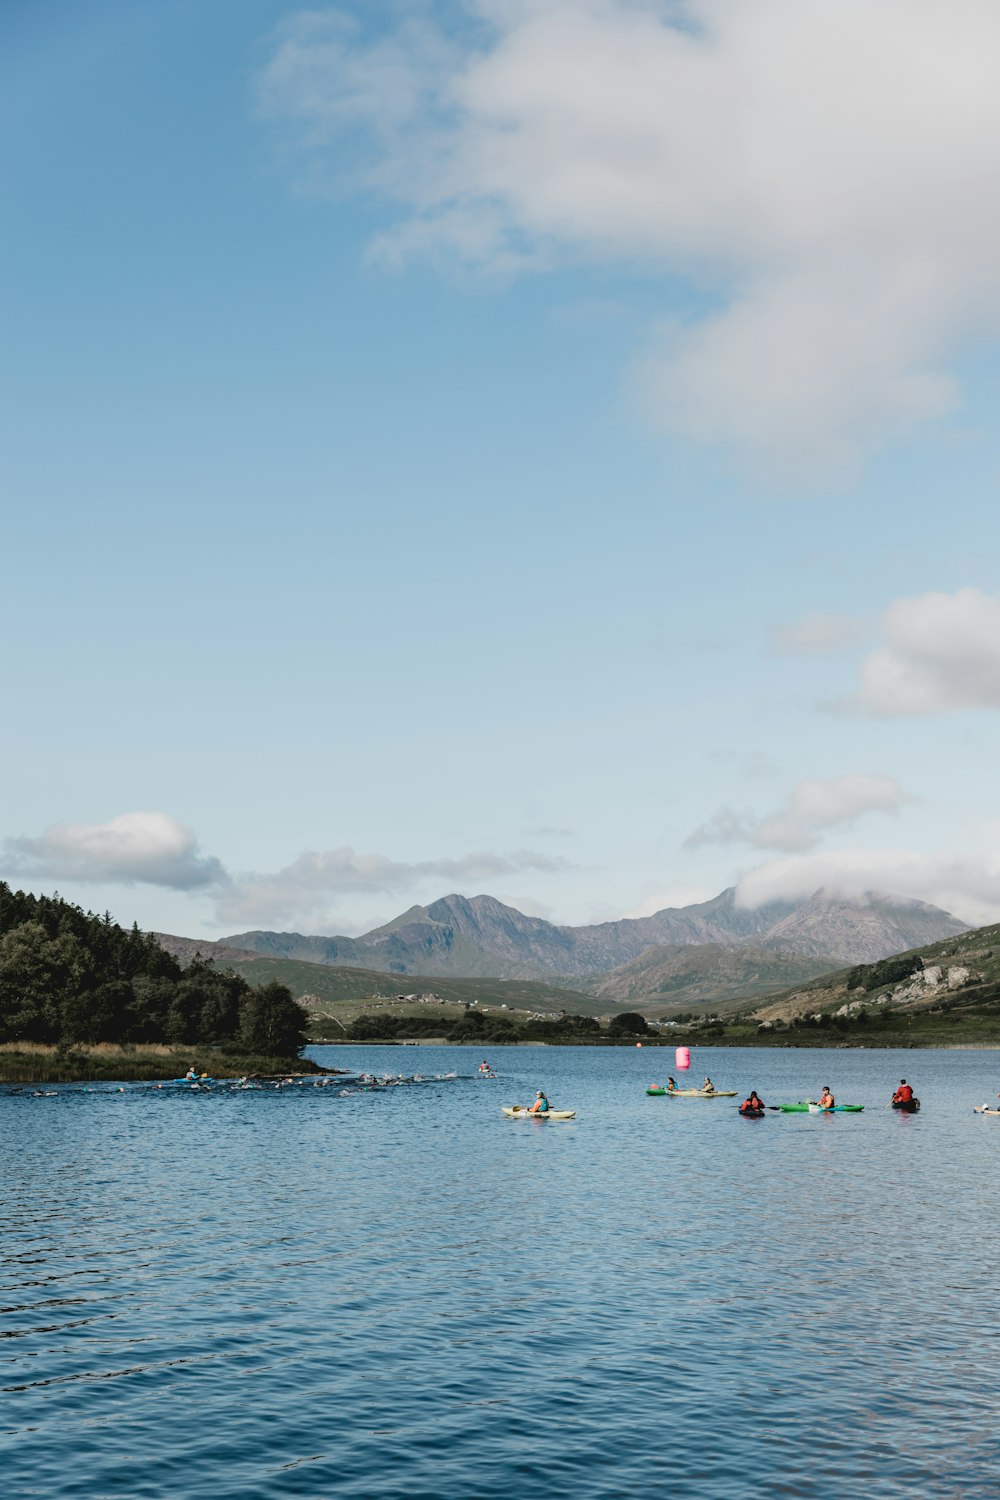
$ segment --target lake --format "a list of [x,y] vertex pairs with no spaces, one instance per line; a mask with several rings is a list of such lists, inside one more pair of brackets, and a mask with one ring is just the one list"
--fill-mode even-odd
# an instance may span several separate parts
[[[240,1500],[293,1496],[449,1500],[540,1495],[546,1500],[610,1500],[639,1491],[684,1496],[749,1487],[770,1497],[995,1497],[999,1485],[1000,1120],[971,1113],[1000,1089],[1000,1052],[708,1049],[694,1053],[689,1081],[760,1092],[768,1103],[816,1097],[824,1082],[864,1115],[738,1117],[736,1101],[647,1098],[643,1089],[672,1070],[668,1049],[488,1048],[500,1082],[474,1077],[481,1054],[466,1048],[311,1048],[318,1060],[350,1069],[464,1076],[372,1093],[313,1088],[195,1094],[136,1086],[63,1086],[46,1098],[0,1086],[0,1148],[3,1154],[2,1428],[4,1496]],[[508,1121],[499,1110],[545,1087],[554,1106],[577,1109],[574,1122]],[[912,1117],[883,1108],[901,1076],[912,1081],[924,1108]]]

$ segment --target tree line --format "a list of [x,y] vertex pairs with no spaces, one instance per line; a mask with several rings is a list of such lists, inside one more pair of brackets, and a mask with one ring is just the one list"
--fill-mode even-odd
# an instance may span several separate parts
[[294,1057],[305,1043],[306,1013],[286,987],[276,982],[254,988],[242,977],[198,959],[185,969],[152,935],[118,925],[108,914],[97,916],[60,898],[15,891],[0,881],[0,1041],[64,1045],[106,1042],[123,1044],[166,1043],[181,1045],[231,1044],[248,1053],[273,1057]]
[[502,1044],[506,1042],[533,1041],[568,1042],[607,1039],[637,1038],[656,1034],[641,1015],[631,1011],[614,1016],[606,1029],[593,1017],[568,1014],[547,1019],[529,1018],[514,1020],[507,1017],[470,1008],[444,1030],[440,1016],[399,1016],[382,1013],[359,1014],[346,1030],[350,1040],[372,1041],[443,1035],[448,1042]]

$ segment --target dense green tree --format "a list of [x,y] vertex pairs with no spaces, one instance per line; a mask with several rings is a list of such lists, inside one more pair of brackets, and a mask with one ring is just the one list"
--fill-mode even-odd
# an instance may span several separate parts
[[624,1012],[613,1017],[609,1023],[608,1032],[609,1037],[639,1037],[651,1035],[652,1031],[645,1019],[641,1014],[634,1012]]
[[293,998],[290,990],[278,982],[273,982],[249,991],[241,1008],[239,1040],[242,1046],[249,1052],[269,1056],[296,1056],[305,1044],[307,1013]]
[[244,1028],[244,1013],[256,993],[241,977],[198,960],[186,970],[151,935],[118,926],[108,914],[97,916],[59,898],[19,892],[0,881],[0,1041],[31,1041],[47,1043],[144,1042],[220,1043],[235,1040],[244,1029],[289,1045],[258,1048],[274,1055],[291,1055],[301,1046],[304,1014],[286,992],[255,1006]]
[[348,1035],[355,1040],[393,1040],[398,1034],[399,1020],[396,1016],[381,1014],[361,1014],[348,1027]]

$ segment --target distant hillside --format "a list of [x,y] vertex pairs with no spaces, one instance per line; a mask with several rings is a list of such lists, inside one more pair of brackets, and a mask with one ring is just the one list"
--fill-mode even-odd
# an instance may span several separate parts
[[453,979],[436,976],[397,976],[371,970],[342,966],[332,966],[245,952],[229,944],[195,940],[162,933],[156,936],[161,945],[186,965],[197,956],[214,960],[219,968],[231,969],[255,986],[275,980],[288,986],[297,999],[308,996],[352,1015],[365,1008],[363,1002],[374,996],[393,997],[399,994],[433,993],[450,1004],[495,1007],[507,1005],[509,1009],[554,1014],[564,1010],[573,1014],[598,1016],[614,1012],[618,1007],[611,1001],[546,983],[473,978]]
[[769,948],[743,947],[729,950],[716,945],[660,946],[651,948],[630,963],[584,984],[598,999],[624,1007],[639,1008],[645,1013],[669,1017],[671,1013],[708,1006],[717,1012],[746,1007],[747,1001],[792,985],[799,985],[842,965],[842,960],[834,957],[816,958],[782,953]]
[[277,958],[370,969],[386,974],[545,980],[559,984],[611,973],[656,947],[712,946],[728,951],[749,948],[829,962],[830,953],[857,964],[964,931],[966,926],[944,911],[921,902],[875,894],[852,900],[819,891],[802,900],[776,902],[753,909],[738,905],[734,888],[710,900],[681,908],[667,908],[649,917],[577,927],[560,926],[526,915],[488,896],[448,896],[426,907],[415,906],[383,926],[360,937],[317,937],[265,931],[245,932],[225,939],[227,946]]
[[819,1014],[857,1016],[861,1011],[872,1016],[879,1012],[957,1011],[966,1008],[1000,1009],[1000,924],[972,930],[871,963],[844,968],[769,996],[752,1012],[752,1020],[774,1024],[788,1023],[798,1017]]

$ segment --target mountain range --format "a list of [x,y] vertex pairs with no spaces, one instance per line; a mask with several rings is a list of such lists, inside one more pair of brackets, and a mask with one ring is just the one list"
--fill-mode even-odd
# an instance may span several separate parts
[[614,1003],[705,1003],[710,999],[771,992],[848,964],[866,963],[966,931],[966,925],[941,909],[919,901],[871,893],[855,899],[820,890],[803,899],[772,902],[755,908],[739,905],[734,887],[709,900],[678,908],[666,908],[650,916],[576,927],[558,925],[527,915],[490,896],[449,895],[427,906],[414,906],[386,924],[358,937],[305,935],[286,932],[248,931],[221,940],[233,950],[324,965],[362,968],[387,974],[544,980],[601,995]]

